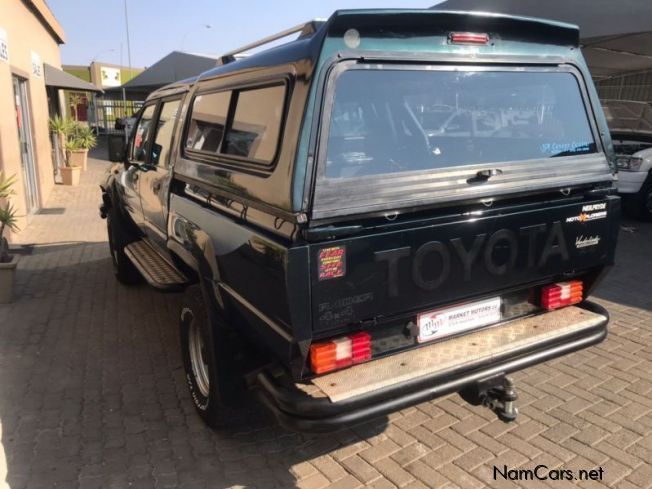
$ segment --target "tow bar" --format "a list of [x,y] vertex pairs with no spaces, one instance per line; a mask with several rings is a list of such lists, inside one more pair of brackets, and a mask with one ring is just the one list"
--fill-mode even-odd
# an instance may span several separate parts
[[501,420],[507,423],[516,420],[518,413],[516,402],[518,398],[512,379],[505,376],[500,376],[484,380],[477,383],[460,391],[461,397],[472,405],[482,405],[492,410],[497,416]]

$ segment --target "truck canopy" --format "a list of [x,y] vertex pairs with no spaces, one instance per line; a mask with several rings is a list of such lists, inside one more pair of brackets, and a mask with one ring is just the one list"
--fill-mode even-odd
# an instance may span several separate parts
[[[606,155],[602,115],[591,88],[585,84],[587,69],[577,47],[579,36],[577,26],[537,19],[480,13],[424,11],[345,11],[336,13],[322,28],[325,36],[320,62],[326,95],[314,100],[320,115],[313,115],[312,132],[315,154],[309,154],[303,194],[314,226],[333,219],[386,212],[402,212],[437,204],[496,197],[611,181],[613,173]],[[297,181],[304,166],[299,158],[296,167]]]

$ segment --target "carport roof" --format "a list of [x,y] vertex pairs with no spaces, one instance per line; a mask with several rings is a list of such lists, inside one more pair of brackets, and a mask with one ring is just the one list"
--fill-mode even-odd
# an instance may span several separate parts
[[606,119],[611,132],[615,133],[634,134],[652,136],[652,108],[649,103],[635,101],[613,100],[603,100],[602,103]]
[[209,56],[173,51],[139,74],[117,89],[124,88],[128,90],[153,90],[177,81],[189,78],[215,67],[218,63],[218,58]]
[[534,0],[447,0],[432,8],[444,10],[469,10],[502,13],[545,18],[577,24],[580,28],[580,33],[583,52],[592,74],[596,79],[652,69],[652,30],[650,22],[652,18],[652,1],[638,0],[552,0],[548,1]]
[[94,85],[72,75],[44,62],[44,75],[45,85],[56,88],[95,92],[101,92],[103,91]]

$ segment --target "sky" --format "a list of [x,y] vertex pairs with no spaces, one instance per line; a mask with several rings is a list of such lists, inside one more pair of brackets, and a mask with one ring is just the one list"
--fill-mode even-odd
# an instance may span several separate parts
[[[217,55],[314,18],[327,18],[334,10],[346,8],[427,8],[439,0],[239,0],[226,2],[221,0],[127,0],[132,67],[148,67],[173,50]],[[86,0],[46,0],[66,33],[66,43],[61,47],[62,63],[86,65],[93,60],[128,66],[127,40],[125,22],[124,0],[104,0],[100,2],[90,2]]]

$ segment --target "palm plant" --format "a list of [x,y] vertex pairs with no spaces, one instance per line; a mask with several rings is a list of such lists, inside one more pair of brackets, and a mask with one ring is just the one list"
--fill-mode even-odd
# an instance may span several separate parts
[[74,138],[79,148],[89,150],[93,148],[97,145],[97,139],[91,128],[87,126],[83,126],[78,124],[75,129]]
[[70,132],[71,129],[74,124],[73,120],[69,118],[64,118],[56,114],[55,116],[49,119],[48,123],[50,131],[59,135],[67,136]]
[[61,161],[66,162],[66,143],[70,135],[74,129],[75,122],[70,118],[64,118],[58,115],[57,115],[49,119],[48,123],[50,131],[56,135],[58,146],[58,153]]
[[0,170],[0,199],[6,199],[14,193],[12,188],[16,181],[15,175],[6,178],[3,171]]
[[[0,207],[0,263],[7,263],[11,261],[8,242],[4,234],[6,229],[16,232],[18,231],[17,220],[17,210],[8,200],[4,205],[4,207]],[[5,177],[4,172],[0,171],[0,199],[7,200],[13,193],[13,186],[16,180],[15,176]]]

